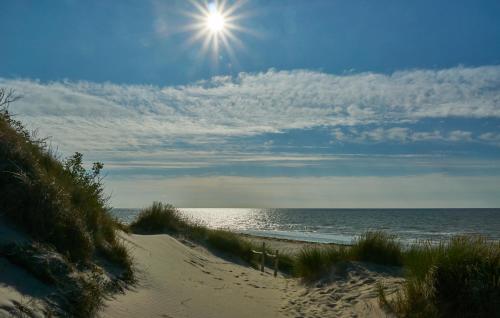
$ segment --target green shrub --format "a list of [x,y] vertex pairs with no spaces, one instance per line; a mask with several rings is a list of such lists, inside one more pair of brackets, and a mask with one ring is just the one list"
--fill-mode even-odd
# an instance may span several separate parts
[[353,260],[376,263],[376,264],[398,266],[402,264],[402,253],[400,244],[397,241],[395,237],[384,232],[377,231],[375,232],[366,232],[359,237],[351,248],[351,253]]

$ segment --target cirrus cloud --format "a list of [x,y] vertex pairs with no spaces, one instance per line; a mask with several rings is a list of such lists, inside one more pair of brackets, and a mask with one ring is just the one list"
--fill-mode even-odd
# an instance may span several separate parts
[[[398,124],[417,121],[426,118],[464,117],[469,118],[500,118],[500,66],[485,66],[473,68],[459,67],[442,70],[416,70],[402,71],[391,74],[362,73],[358,74],[336,75],[307,70],[285,71],[270,70],[263,73],[242,73],[235,77],[218,77],[184,86],[164,87],[145,85],[121,85],[109,83],[75,82],[64,81],[47,83],[26,79],[0,79],[0,85],[16,89],[24,98],[12,109],[25,120],[62,143],[74,144],[67,136],[73,136],[80,145],[90,149],[110,149],[121,146],[130,147],[146,144],[154,145],[181,140],[191,143],[208,142],[228,136],[242,136],[321,126],[329,127]],[[368,136],[375,140],[382,138],[382,133],[387,139],[403,141],[413,138],[425,138],[423,134],[412,137],[404,126],[383,132],[375,130],[364,132]],[[453,135],[449,139],[464,139],[464,135]],[[430,137],[432,132],[422,132]]]

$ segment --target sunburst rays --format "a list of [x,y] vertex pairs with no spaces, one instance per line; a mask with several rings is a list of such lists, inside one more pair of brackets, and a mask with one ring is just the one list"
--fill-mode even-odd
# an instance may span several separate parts
[[201,52],[205,55],[210,54],[215,60],[219,59],[222,50],[227,53],[233,62],[237,60],[234,48],[237,47],[243,48],[243,44],[236,34],[243,32],[251,33],[246,29],[237,23],[246,16],[239,12],[245,1],[240,0],[230,4],[226,0],[204,1],[198,1],[190,0],[195,9],[195,13],[188,13],[193,18],[194,22],[187,28],[195,33],[188,40],[189,45],[197,42],[201,42]]

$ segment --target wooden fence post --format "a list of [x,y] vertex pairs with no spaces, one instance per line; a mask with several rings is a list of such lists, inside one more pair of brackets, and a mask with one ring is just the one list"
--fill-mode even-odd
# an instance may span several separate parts
[[275,253],[274,271],[274,277],[278,276],[277,275],[279,260],[279,252],[277,249]]
[[262,248],[261,265],[261,272],[264,272],[265,254],[266,252],[265,249],[265,242],[263,242],[262,244]]

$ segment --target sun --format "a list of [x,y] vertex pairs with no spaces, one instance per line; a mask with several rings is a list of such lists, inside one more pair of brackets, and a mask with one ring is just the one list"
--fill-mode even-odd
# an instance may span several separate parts
[[238,23],[245,15],[239,12],[246,0],[234,0],[230,5],[224,0],[217,0],[208,2],[197,0],[190,0],[196,10],[189,14],[194,20],[192,24],[187,28],[195,33],[189,39],[189,43],[199,42],[203,43],[201,53],[206,53],[211,51],[214,60],[218,60],[221,54],[220,49],[223,48],[225,52],[229,55],[232,60],[236,60],[234,49],[235,46],[242,46],[241,42],[235,34],[239,32],[249,32]]
[[207,15],[206,20],[206,26],[210,31],[215,33],[223,31],[226,23],[224,16],[219,12],[215,10],[212,11],[214,12],[211,12]]

